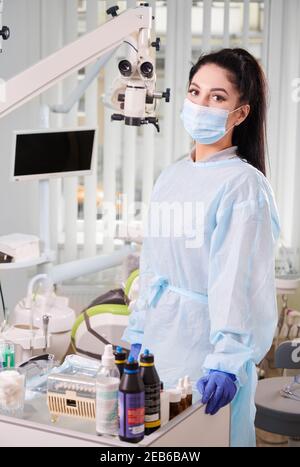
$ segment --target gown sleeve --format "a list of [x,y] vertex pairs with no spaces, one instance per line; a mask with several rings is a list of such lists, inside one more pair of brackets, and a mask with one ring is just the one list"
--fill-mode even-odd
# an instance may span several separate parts
[[206,356],[203,367],[205,373],[210,369],[220,370],[236,375],[239,385],[243,385],[247,380],[247,374],[246,367],[249,360],[259,363],[271,346],[278,318],[275,281],[275,247],[280,231],[278,213],[270,186],[266,184],[267,190],[258,191],[257,196],[247,196],[237,202],[232,199],[225,207],[218,211],[215,228],[213,232],[210,249],[208,285],[208,302],[211,327],[210,332],[210,340],[214,351]]

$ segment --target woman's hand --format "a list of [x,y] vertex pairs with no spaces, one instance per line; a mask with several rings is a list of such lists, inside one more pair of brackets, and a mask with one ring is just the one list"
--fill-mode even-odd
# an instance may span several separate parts
[[236,379],[235,375],[228,373],[215,370],[210,370],[209,374],[199,379],[197,383],[197,387],[198,391],[202,394],[202,403],[206,404],[205,413],[213,415],[218,412],[219,409],[228,404],[232,401],[236,393],[237,389],[236,385],[234,382]]

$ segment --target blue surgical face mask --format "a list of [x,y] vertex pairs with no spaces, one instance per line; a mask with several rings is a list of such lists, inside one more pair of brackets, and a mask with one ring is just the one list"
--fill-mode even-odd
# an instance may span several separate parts
[[234,112],[241,108],[240,107],[230,112],[227,110],[214,107],[201,106],[192,102],[186,98],[184,102],[183,108],[180,116],[183,122],[183,124],[186,130],[194,140],[202,144],[212,144],[218,141],[226,135],[235,125],[226,130],[226,126],[229,114]]

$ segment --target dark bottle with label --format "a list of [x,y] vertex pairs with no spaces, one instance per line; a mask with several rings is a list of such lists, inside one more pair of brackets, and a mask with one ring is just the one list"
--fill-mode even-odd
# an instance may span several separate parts
[[156,430],[161,427],[160,410],[160,396],[161,384],[160,379],[154,365],[154,357],[147,348],[144,352],[140,358],[140,371],[141,375],[145,388],[145,434],[148,435],[152,433]]
[[120,378],[121,378],[123,374],[126,361],[126,352],[119,346],[117,346],[115,353],[114,351],[115,359],[115,363],[118,369],[120,374]]
[[140,373],[138,363],[131,355],[125,365],[124,371],[121,380],[119,390],[119,436],[120,440],[133,443],[137,443],[144,438],[145,394],[145,388]]

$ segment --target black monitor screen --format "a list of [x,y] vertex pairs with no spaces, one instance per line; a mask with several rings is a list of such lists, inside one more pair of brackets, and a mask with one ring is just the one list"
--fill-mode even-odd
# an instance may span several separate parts
[[91,166],[95,133],[95,130],[82,130],[78,131],[72,131],[52,132],[25,134],[18,134],[16,138],[16,148],[15,153],[14,176],[17,177],[45,174],[55,174],[73,172],[87,171],[91,170]]

